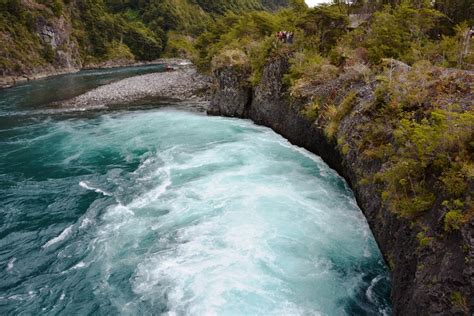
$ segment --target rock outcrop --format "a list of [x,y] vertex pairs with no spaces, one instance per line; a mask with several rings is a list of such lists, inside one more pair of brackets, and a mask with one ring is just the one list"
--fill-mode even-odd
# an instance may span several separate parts
[[[328,140],[319,124],[301,114],[303,109],[308,100],[291,97],[284,84],[283,76],[289,69],[288,56],[282,56],[273,59],[265,66],[261,82],[253,89],[250,97],[246,76],[231,69],[214,71],[215,91],[208,114],[248,118],[259,124],[270,127],[296,145],[301,146],[318,155],[345,178],[353,190],[357,200],[367,219],[376,240],[387,263],[391,270],[393,315],[467,315],[474,311],[474,218],[456,234],[434,241],[428,249],[421,249],[417,236],[418,230],[410,221],[392,212],[384,204],[380,196],[380,184],[361,184],[361,170],[366,174],[374,174],[382,168],[381,163],[376,160],[366,159],[354,143],[360,136],[357,127],[371,119],[364,108],[368,102],[374,98],[374,85],[359,82],[348,87],[343,82],[336,80],[317,92],[321,94],[334,94],[341,100],[351,90],[357,90],[357,101],[350,114],[343,118],[339,125],[336,139],[344,138],[347,148],[343,151],[335,140]],[[432,219],[432,227],[438,226],[442,215]]]
[[213,92],[213,96],[210,107],[208,111],[209,114],[233,117],[246,117],[252,100],[252,89],[247,79],[249,75],[248,70],[236,67],[224,67],[214,71],[214,76],[216,83]]
[[[79,50],[79,46],[77,42],[73,37],[73,28],[71,20],[67,15],[53,16],[46,18],[41,14],[32,21],[32,36],[39,39],[34,48],[30,48],[29,55],[24,57],[23,61],[16,58],[12,57],[10,53],[5,53],[5,57],[9,57],[11,62],[15,63],[16,67],[4,69],[0,69],[0,88],[3,88],[26,81],[56,75],[79,71],[83,65]],[[6,33],[0,32],[0,38],[5,41],[5,46],[15,46],[10,36]]]

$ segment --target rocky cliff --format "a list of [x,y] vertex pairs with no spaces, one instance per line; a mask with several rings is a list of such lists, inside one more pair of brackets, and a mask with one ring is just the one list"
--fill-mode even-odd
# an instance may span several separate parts
[[23,29],[17,30],[19,34],[24,34],[21,40],[18,39],[19,35],[12,36],[7,32],[0,31],[0,38],[4,44],[0,51],[1,55],[0,62],[0,87],[31,79],[39,78],[50,75],[71,72],[79,70],[82,66],[82,61],[80,56],[78,42],[72,37],[73,29],[71,21],[67,14],[57,16],[51,15],[40,15],[34,18],[29,21],[29,33],[25,34]]
[[331,98],[337,103],[341,103],[351,90],[354,94],[354,104],[350,112],[341,119],[335,137],[329,138],[322,128],[321,122],[325,117],[309,117],[303,114],[306,106],[310,100],[306,97],[295,98],[291,96],[284,83],[284,77],[289,68],[288,56],[281,56],[272,59],[264,68],[262,80],[257,86],[252,88],[248,83],[247,74],[233,67],[222,67],[214,71],[215,87],[209,114],[249,118],[257,123],[270,127],[293,143],[307,149],[320,156],[346,179],[354,191],[357,200],[366,217],[386,261],[391,270],[393,311],[394,315],[470,315],[474,310],[474,221],[472,217],[456,232],[429,239],[429,246],[420,242],[420,232],[433,234],[441,230],[444,211],[439,203],[426,216],[416,221],[396,214],[382,201],[381,194],[384,184],[379,182],[367,183],[366,178],[374,175],[383,168],[383,162],[377,159],[368,159],[366,154],[362,153],[357,145],[361,138],[361,127],[374,119],[368,106],[374,99],[375,84],[361,81],[348,81],[341,77],[324,83],[315,89],[311,98]]
[[192,44],[197,37],[214,24],[214,18],[229,12],[250,12],[262,10],[274,10],[288,5],[288,0],[267,0],[203,1],[185,0],[177,2],[173,0],[153,1],[106,1],[102,0],[86,1],[76,1],[54,0],[49,1],[31,0],[0,0],[0,88],[22,81],[78,70],[84,67],[95,68],[130,65],[137,61],[150,62],[163,56],[170,57],[191,56]]

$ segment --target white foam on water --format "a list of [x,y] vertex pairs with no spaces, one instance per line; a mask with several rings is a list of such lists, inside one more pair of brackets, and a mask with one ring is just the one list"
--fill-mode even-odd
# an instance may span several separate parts
[[167,188],[171,185],[170,174],[170,168],[160,169],[160,174],[163,174],[164,178],[163,183],[136,199],[126,207],[133,209],[143,207],[156,200],[162,195],[166,192]]
[[81,225],[79,227],[80,229],[84,229],[91,225],[94,221],[88,217],[84,217],[82,221],[81,220]]
[[43,248],[47,248],[53,245],[66,239],[72,232],[73,225],[70,225],[61,232],[61,234],[54,238],[50,240],[41,247]]
[[86,264],[82,261],[76,264],[76,265],[71,268],[72,269],[78,269],[86,267]]
[[112,196],[112,194],[105,191],[99,188],[96,188],[90,185],[88,182],[84,181],[80,181],[79,184],[84,189],[93,191],[97,193],[103,194],[105,196]]
[[[163,310],[169,315],[236,315],[240,314],[307,315],[345,314],[345,302],[355,298],[358,287],[363,283],[362,272],[357,269],[366,262],[380,257],[367,224],[350,191],[337,174],[326,166],[320,158],[301,148],[293,146],[273,132],[245,121],[209,117],[174,111],[161,111],[102,119],[101,126],[107,138],[90,140],[86,137],[79,138],[94,149],[97,143],[119,148],[127,162],[141,161],[134,171],[117,173],[122,178],[114,184],[114,195],[119,203],[108,205],[96,215],[86,213],[78,224],[82,234],[95,234],[88,245],[89,255],[69,270],[95,271],[101,281],[94,294],[107,298],[116,309],[126,314]],[[42,247],[48,247],[66,238],[73,230],[69,227]],[[109,194],[82,180],[79,186],[105,195]],[[367,300],[376,304],[369,295],[373,285],[367,291]],[[138,158],[134,146],[139,146],[141,154]],[[77,147],[87,147],[78,141]]]
[[16,260],[15,256],[14,258],[10,259],[7,265],[7,272],[11,272],[13,270],[15,261],[16,261]]

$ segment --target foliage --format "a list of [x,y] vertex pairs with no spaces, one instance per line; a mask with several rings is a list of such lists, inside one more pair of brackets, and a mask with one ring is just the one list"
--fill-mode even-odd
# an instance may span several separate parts
[[474,22],[474,3],[470,0],[458,0],[454,1],[450,0],[436,0],[435,3],[435,8],[449,17],[450,20],[455,23],[469,22],[472,25]]
[[422,231],[417,234],[417,239],[419,243],[420,247],[424,248],[429,246],[431,243],[433,239],[432,237],[426,236],[426,231]]
[[307,51],[302,51],[294,54],[293,58],[290,59],[291,66],[289,72],[284,78],[286,83],[291,86],[291,94],[294,96],[301,96],[307,89],[326,81],[337,78],[339,70],[334,65],[330,64],[329,60],[316,53],[311,53]]
[[354,91],[350,91],[338,107],[329,107],[327,113],[328,122],[324,130],[326,135],[329,139],[333,139],[337,132],[339,124],[344,117],[350,113],[354,106],[357,99],[357,93]]
[[301,114],[309,120],[311,121],[315,121],[318,117],[319,116],[320,106],[318,102],[314,101],[313,102],[307,105],[301,110]]
[[421,60],[428,60],[436,65],[463,68],[474,68],[474,45],[469,45],[467,40],[468,22],[457,21],[458,25],[454,24],[441,12],[435,9],[438,7],[426,4],[421,5],[415,1],[403,1],[400,5],[386,6],[375,12],[369,20],[354,30],[338,38],[337,45],[330,51],[331,61],[339,65],[354,60],[354,53],[363,48],[367,53],[368,60],[361,63],[369,61],[373,64],[378,64],[383,58],[393,58],[409,64],[413,64]]
[[[385,145],[379,142],[369,142],[371,147],[383,152],[386,162],[382,171],[378,173],[378,178],[385,183],[385,189],[382,193],[382,198],[394,211],[403,216],[412,217],[427,211],[434,205],[435,199],[434,187],[441,187],[444,195],[453,199],[464,197],[467,192],[467,183],[472,180],[472,175],[468,174],[471,157],[471,142],[474,135],[474,111],[470,109],[466,110],[458,106],[445,103],[444,95],[449,79],[439,78],[433,67],[423,63],[417,65],[407,73],[392,76],[391,81],[382,81],[383,88],[374,100],[378,114],[385,119],[375,121],[392,136],[391,150],[387,151]],[[458,213],[452,213],[448,216],[450,225],[456,220]],[[467,91],[460,82],[459,92]],[[366,136],[372,138],[373,134]]]
[[48,10],[37,11],[29,10],[22,4],[20,0],[0,0],[0,43],[0,75],[9,75],[13,73],[22,71],[26,65],[32,65],[39,67],[54,59],[48,46],[43,47],[38,36],[33,33],[34,29],[33,21],[40,13],[53,15]]
[[167,36],[168,38],[167,44],[164,53],[164,57],[175,57],[191,59],[196,59],[198,53],[194,46],[194,39],[190,36],[186,36],[174,31],[170,31]]
[[328,52],[337,42],[340,37],[346,33],[346,29],[348,25],[348,20],[347,15],[343,13],[335,6],[320,6],[306,11],[305,15],[298,21],[297,26],[304,30],[305,38],[310,44],[315,49],[322,52]]
[[[276,9],[289,4],[287,0],[244,0],[220,1],[168,0],[153,1],[119,0],[35,0],[24,2],[17,0],[0,0],[0,39],[2,43],[0,50],[0,73],[5,74],[23,71],[56,62],[56,48],[50,47],[48,43],[43,43],[37,28],[39,18],[47,25],[63,25],[57,19],[62,19],[73,26],[72,35],[66,45],[78,44],[82,61],[86,63],[95,63],[111,59],[148,60],[156,59],[164,53],[169,57],[181,56],[195,59],[198,54],[194,46],[195,38],[209,29],[213,28],[213,20],[222,14],[245,13],[266,8]],[[273,26],[264,25],[267,20],[262,11],[254,16],[254,26],[262,29]],[[241,31],[245,31],[245,25],[241,24]],[[210,66],[211,57],[206,60]],[[170,46],[167,50],[168,38]]]
[[457,230],[459,230],[463,221],[463,217],[460,211],[449,211],[449,212],[445,214],[444,221],[444,228],[446,232],[451,232]]
[[121,60],[119,59],[128,60],[133,60],[135,57],[128,46],[123,43],[116,41],[112,41],[107,47],[107,52],[106,59],[109,60]]
[[416,9],[406,4],[403,4],[394,8],[386,7],[383,11],[375,13],[371,27],[365,42],[365,46],[368,50],[370,60],[375,63],[379,62],[382,58],[393,58],[411,62],[425,58],[423,50],[429,40],[429,34],[435,27],[437,22],[442,16],[438,11],[428,8]]
[[456,291],[451,294],[451,301],[452,305],[458,308],[459,308],[467,313],[469,308],[468,309],[468,304],[466,299],[460,292]]
[[285,48],[274,40],[274,34],[290,23],[288,22],[294,18],[294,12],[290,10],[284,10],[274,14],[260,11],[256,12],[250,12],[238,15],[233,13],[228,13],[221,17],[217,18],[215,22],[209,27],[209,29],[196,39],[195,46],[198,52],[198,57],[195,61],[195,63],[201,71],[211,71],[211,60],[221,51],[238,49],[246,55],[252,68],[252,74],[251,81],[255,84],[259,82],[262,74],[263,68],[268,58],[273,54],[281,53]]
[[217,55],[213,58],[212,63],[213,69],[216,69],[227,66],[232,66],[243,67],[248,66],[248,58],[246,54],[242,51],[238,49],[231,49],[222,51]]

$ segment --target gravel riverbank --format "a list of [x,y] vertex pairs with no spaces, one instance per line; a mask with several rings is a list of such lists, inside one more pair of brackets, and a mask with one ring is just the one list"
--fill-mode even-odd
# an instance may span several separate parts
[[211,78],[198,73],[193,67],[187,67],[172,71],[159,73],[154,73],[127,78],[113,83],[96,88],[70,100],[63,102],[63,106],[72,107],[94,107],[113,104],[119,104],[137,101],[154,97],[167,98],[182,101],[186,100],[199,101],[207,101],[211,83]]

